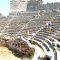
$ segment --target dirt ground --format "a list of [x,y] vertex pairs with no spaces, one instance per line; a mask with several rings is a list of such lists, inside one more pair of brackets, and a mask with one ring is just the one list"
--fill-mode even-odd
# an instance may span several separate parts
[[13,55],[11,51],[7,50],[9,49],[5,47],[0,47],[0,60],[29,60],[31,59],[24,58],[22,59],[17,57]]

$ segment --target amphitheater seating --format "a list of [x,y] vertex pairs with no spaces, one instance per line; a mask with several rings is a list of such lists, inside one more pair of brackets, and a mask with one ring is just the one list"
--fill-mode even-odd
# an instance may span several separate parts
[[[27,20],[29,19],[25,20],[21,18],[14,18],[9,25],[9,27],[4,31],[8,32],[12,32],[10,31],[14,32],[15,30],[15,32],[20,30],[20,27],[21,29],[23,25],[29,21]],[[17,20],[18,20],[18,21],[17,22]]]
[[7,25],[8,21],[6,18],[2,18],[2,20],[0,17],[0,31],[3,30],[6,25]]
[[[50,32],[50,31],[47,31],[48,30],[44,31],[43,29],[42,31],[39,31],[39,33],[38,34],[36,34],[36,36],[35,36],[33,41],[35,41],[37,44],[39,42],[43,43],[44,48],[45,47],[45,44],[48,48],[45,48],[48,49],[49,48],[51,50],[53,51],[55,49],[54,46],[52,45],[53,44],[53,42],[56,42],[57,44],[60,45],[60,40],[59,39],[60,39],[60,37],[59,36],[56,36],[56,35],[59,35],[56,31],[54,32],[52,31]],[[57,34],[55,35],[55,34]],[[37,42],[36,41],[37,41]]]
[[[47,21],[51,21],[48,18],[45,18],[45,17],[37,17],[37,18],[34,17],[34,18],[31,17],[30,18],[27,16],[27,17],[22,16],[22,17],[14,17],[14,18],[9,18],[7,20],[5,19],[5,20],[2,20],[0,21],[0,31],[5,30],[3,32],[8,34],[15,34],[15,35],[19,33],[19,31],[21,31],[21,34],[25,38],[26,37],[27,38],[28,36],[31,36],[32,38],[30,42],[31,44],[35,44],[38,45],[41,48],[42,48],[42,50],[44,50],[44,52],[47,54],[47,53],[52,52],[55,50],[55,45],[57,48],[60,48],[60,30],[59,27],[60,27],[60,22],[59,19],[57,20],[55,19],[52,21],[52,25],[51,28],[53,28],[51,30],[48,28],[45,25]],[[36,33],[36,35],[35,36],[32,36],[32,33]],[[40,30],[41,29],[41,27],[44,27],[42,30]],[[56,41],[56,44],[55,44]],[[10,21],[10,20],[12,20]],[[8,20],[9,19],[9,20]],[[32,19],[32,20],[31,20]],[[30,21],[31,20],[31,21]],[[37,31],[38,31],[38,32]],[[37,33],[36,32],[37,32]]]

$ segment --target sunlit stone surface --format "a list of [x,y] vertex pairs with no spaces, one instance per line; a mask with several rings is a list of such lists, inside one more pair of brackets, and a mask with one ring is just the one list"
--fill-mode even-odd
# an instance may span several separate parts
[[[58,5],[56,8],[54,7],[53,9],[53,6],[55,6],[53,3],[50,7],[49,3],[40,7],[42,5],[39,5],[43,3],[42,2],[41,0],[11,0],[10,5],[11,10],[9,16],[5,17],[1,14],[0,15],[0,60],[21,60],[19,59],[24,60],[47,60],[47,58],[51,60],[60,60],[60,14],[59,10],[60,11],[58,7],[57,9]],[[13,54],[12,51],[13,50],[15,49],[16,51],[17,49],[17,52],[19,55],[18,50],[21,53],[19,54],[23,53],[25,53],[21,55],[22,57],[18,57]],[[34,55],[30,58],[25,58],[27,57],[21,58],[24,56],[22,55],[26,56],[27,54],[27,56],[31,54],[32,53],[35,53],[31,55]],[[25,42],[18,41],[18,40],[20,37],[22,41],[23,41]],[[31,48],[33,48],[33,52],[32,52]],[[12,49],[12,50],[8,50],[9,48]],[[26,47],[28,46],[29,48]],[[57,5],[59,4],[55,4]],[[60,5],[59,6],[60,8]]]

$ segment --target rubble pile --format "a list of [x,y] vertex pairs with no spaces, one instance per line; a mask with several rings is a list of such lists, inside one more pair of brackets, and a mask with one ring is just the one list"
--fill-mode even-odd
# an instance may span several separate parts
[[11,50],[13,54],[19,57],[29,57],[33,55],[34,53],[34,48],[29,47],[27,43],[24,41],[20,39],[12,40],[4,39],[0,39],[0,46],[6,47],[10,50]]

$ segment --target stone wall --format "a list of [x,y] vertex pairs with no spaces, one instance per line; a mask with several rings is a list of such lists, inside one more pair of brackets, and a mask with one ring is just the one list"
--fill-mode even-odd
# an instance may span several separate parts
[[42,2],[42,0],[13,0],[11,1],[10,2],[10,6],[11,12],[21,12],[24,11],[22,12],[31,11],[38,11],[40,7],[40,5]]

